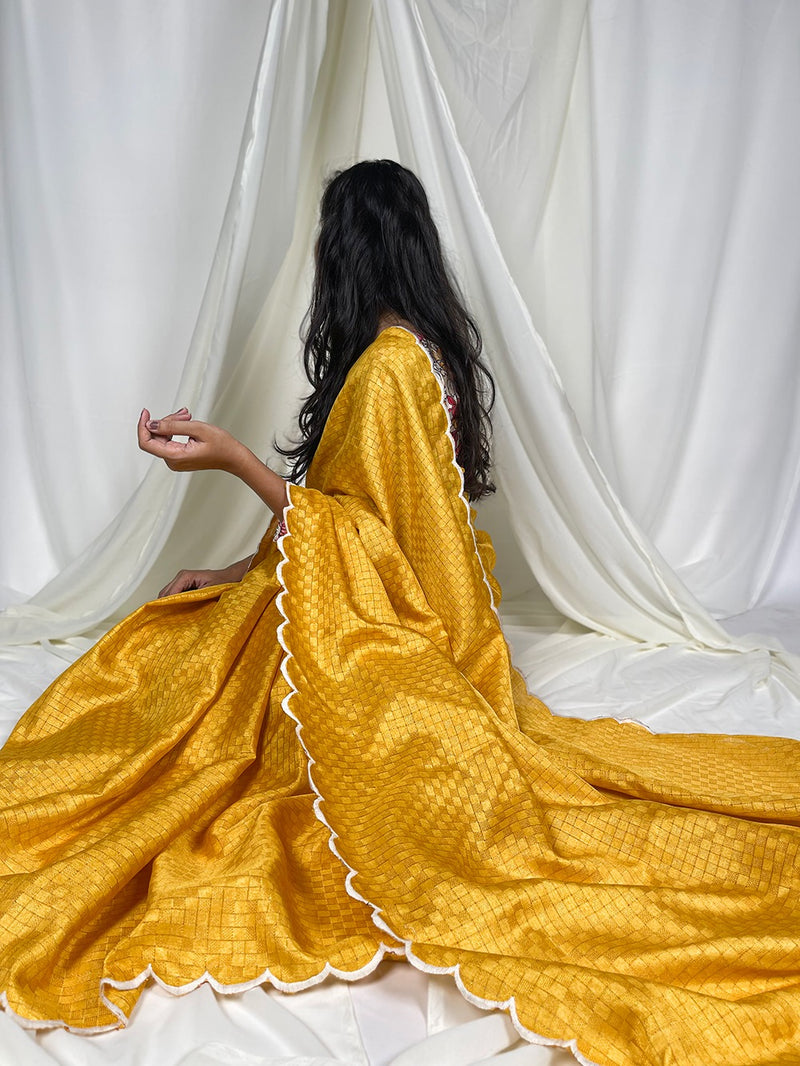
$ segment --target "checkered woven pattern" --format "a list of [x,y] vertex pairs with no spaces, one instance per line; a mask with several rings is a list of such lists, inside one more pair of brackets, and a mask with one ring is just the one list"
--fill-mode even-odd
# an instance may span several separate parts
[[773,1066],[800,1062],[800,743],[781,739],[693,734],[655,736],[633,724],[558,718],[528,693],[510,661],[494,607],[493,550],[465,504],[439,381],[414,335],[395,327],[384,332],[357,362],[335,404],[305,487],[293,486],[283,536],[269,528],[251,570],[239,584],[190,592],[143,606],[61,676],[23,718],[0,756],[2,808],[0,984],[18,1015],[84,1027],[114,1024],[129,1011],[148,972],[175,988],[209,976],[231,991],[261,979],[300,988],[331,968],[351,978],[370,970],[388,943],[426,970],[453,970],[473,1000],[510,1008],[521,1030],[563,1043],[575,1039],[582,1057],[605,1066]]

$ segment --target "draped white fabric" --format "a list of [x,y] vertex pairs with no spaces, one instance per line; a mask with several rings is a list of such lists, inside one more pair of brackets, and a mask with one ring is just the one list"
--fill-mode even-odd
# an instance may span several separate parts
[[[479,506],[498,548],[507,630],[531,685],[560,713],[631,715],[655,728],[798,734],[800,687],[796,660],[761,641],[734,639],[714,620],[755,607],[800,604],[800,200],[800,67],[800,6],[790,0],[707,0],[701,5],[641,4],[632,0],[234,0],[111,0],[8,0],[0,6],[1,215],[0,418],[0,585],[9,609],[0,615],[6,728],[64,662],[24,644],[40,640],[69,661],[101,626],[150,596],[181,566],[221,566],[252,551],[268,516],[248,491],[222,474],[175,475],[136,451],[133,427],[143,404],[160,415],[186,403],[197,416],[224,424],[266,458],[274,436],[289,434],[303,392],[297,331],[307,301],[316,207],[324,175],[361,157],[394,156],[419,172],[479,323],[499,390],[496,418],[498,500]],[[338,1001],[313,1024],[351,1033],[336,1046],[288,1036],[265,1061],[355,1061],[352,1007]],[[30,1044],[31,1063],[85,1061],[57,1034]],[[484,1060],[517,1040],[510,1033],[482,1030]],[[474,1061],[452,1043],[413,1062]],[[538,586],[561,613],[536,630]],[[415,1039],[469,1015],[433,1023],[429,1001],[427,1029],[408,1025]],[[523,1060],[555,1066],[561,1053],[540,1048]],[[218,1061],[207,1048],[184,1061]]]
[[[81,632],[105,619],[148,574],[178,516],[189,483],[150,463],[132,497],[124,493],[143,464],[120,457],[120,442],[129,443],[133,403],[147,390],[163,403],[174,394],[195,411],[213,410],[281,264],[291,237],[302,139],[325,39],[325,6],[273,2],[243,5],[244,20],[228,50],[219,46],[229,24],[224,5],[209,4],[198,21],[192,5],[143,5],[136,14],[120,5],[63,5],[54,18],[36,5],[4,5],[1,43],[10,99],[19,105],[3,111],[9,175],[4,206],[8,232],[4,318],[9,333],[3,392],[7,409],[2,449],[22,468],[4,487],[7,499],[21,483],[21,498],[8,529],[13,563],[19,564],[19,546],[32,544],[61,570],[29,606],[10,609],[0,623],[0,639],[20,642]],[[184,331],[195,299],[194,333],[176,347],[171,295],[200,252],[201,272],[176,303]],[[204,106],[195,109],[195,88],[206,79],[210,85],[209,113],[242,133],[239,145],[225,129],[217,142],[204,143],[207,121]],[[236,111],[221,112],[213,95],[222,90],[233,67]],[[216,208],[213,224],[203,220],[200,248],[193,232],[196,212]],[[148,145],[149,128],[164,111],[161,92],[170,104],[156,139]],[[222,182],[230,184],[224,216],[218,216]],[[215,175],[219,147],[227,148],[226,167]],[[252,70],[254,32],[264,44]],[[153,337],[153,298],[163,335]],[[177,226],[171,218],[180,214],[189,188],[188,212]],[[100,518],[109,524],[86,545]],[[134,309],[130,289],[143,286]],[[166,271],[161,260],[170,250],[174,257]],[[249,58],[243,84],[238,65]],[[147,199],[150,188],[157,190],[152,208]]]
[[[696,596],[713,613],[726,616],[752,607],[764,591],[797,491],[800,450],[800,364],[797,352],[800,269],[800,205],[794,192],[800,180],[800,143],[796,135],[800,90],[796,59],[800,35],[796,3],[639,4],[596,2],[488,5],[484,12],[456,3],[419,3],[424,32],[439,84],[506,265],[555,362],[583,432],[620,500]],[[386,5],[398,20],[406,5]]]
[[[694,598],[718,615],[753,607],[771,579],[776,600],[797,580],[794,566],[776,583],[781,546],[793,538],[800,459],[797,357],[800,205],[793,193],[800,175],[800,148],[791,133],[800,101],[794,50],[799,31],[796,5],[775,3],[708,4],[700,14],[670,6],[573,2],[462,5],[454,2],[374,4],[398,153],[426,179],[464,281],[487,333],[487,352],[498,377],[498,471],[521,554],[558,609],[592,629],[639,640],[727,643]],[[31,602],[2,618],[2,640],[21,641],[85,630],[152,589],[169,560],[190,564],[186,551],[223,560],[222,549],[245,550],[259,528],[256,512],[235,490],[202,476],[202,493],[145,460],[129,446],[135,399],[161,410],[184,401],[205,418],[230,412],[261,427],[253,444],[266,451],[274,430],[284,431],[303,382],[277,364],[297,351],[287,314],[272,314],[264,347],[254,354],[251,329],[271,292],[294,226],[307,254],[320,172],[387,145],[386,115],[365,90],[326,90],[325,118],[336,112],[341,141],[319,153],[322,107],[308,120],[326,33],[325,6],[240,3],[233,21],[219,4],[142,6],[138,17],[113,5],[63,5],[46,20],[35,3],[3,6],[5,191],[3,446],[6,495],[15,499],[3,529],[3,584],[24,594],[53,579]],[[328,21],[365,39],[369,5],[337,3]],[[272,369],[263,390],[230,399],[235,381],[251,377],[255,355]],[[234,502],[244,514],[236,536],[211,520]],[[308,276],[296,270],[290,299],[292,313],[302,308]],[[299,173],[303,144],[318,164]],[[519,561],[510,589],[530,584]],[[237,164],[231,131],[245,127]]]

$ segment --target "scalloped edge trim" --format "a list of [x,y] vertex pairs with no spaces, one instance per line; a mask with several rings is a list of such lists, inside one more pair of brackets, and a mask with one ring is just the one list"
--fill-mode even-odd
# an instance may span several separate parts
[[233,995],[243,993],[267,983],[282,993],[296,993],[317,985],[330,976],[349,982],[355,982],[371,974],[377,967],[386,955],[400,956],[404,953],[397,947],[381,943],[374,956],[360,969],[351,971],[341,970],[327,962],[319,972],[311,977],[294,982],[286,982],[277,977],[267,968],[258,976],[244,982],[227,984],[220,981],[207,971],[192,981],[174,986],[159,976],[150,964],[135,977],[124,981],[105,977],[100,979],[100,1002],[119,1019],[119,1024],[90,1027],[73,1026],[63,1020],[40,1020],[28,1018],[16,1012],[8,1003],[7,992],[0,993],[0,1007],[24,1029],[37,1030],[60,1028],[78,1035],[94,1035],[124,1028],[131,1018],[107,997],[103,989],[112,988],[124,991],[136,988],[150,980],[172,995],[181,996],[191,993],[204,984],[208,984],[217,992],[224,995]]
[[[357,871],[347,863],[336,846],[337,835],[322,811],[324,798],[314,782],[312,768],[315,763],[302,737],[303,725],[290,708],[290,701],[298,691],[289,675],[288,666],[292,656],[284,637],[284,631],[290,622],[282,603],[289,593],[281,575],[288,559],[283,543],[291,534],[288,516],[294,505],[291,498],[291,483],[287,482],[288,503],[282,512],[286,530],[276,541],[282,557],[275,574],[281,587],[276,603],[283,620],[276,631],[284,654],[280,668],[290,689],[281,704],[283,710],[295,724],[295,733],[308,761],[308,780],[316,798],[313,805],[316,816],[329,832],[329,848],[347,871],[345,887],[348,894],[371,909],[372,920],[376,927],[390,936],[400,944],[407,960],[413,967],[427,974],[452,976],[459,992],[467,1002],[483,1010],[506,1010],[515,1029],[523,1039],[534,1045],[557,1047],[569,1050],[581,1066],[602,1066],[584,1055],[577,1047],[577,1037],[561,1039],[546,1037],[527,1028],[519,1019],[514,996],[498,1001],[489,1000],[472,992],[463,981],[458,963],[451,967],[440,967],[424,962],[413,953],[413,943],[393,930],[382,916],[381,908],[360,894],[352,883]],[[410,335],[428,360],[430,371],[440,389],[440,403],[446,418],[447,434],[452,450],[452,463],[459,477],[459,496],[465,507],[468,526],[472,534],[475,551],[488,592],[492,609],[499,620],[499,615],[492,590],[478,549],[469,501],[466,496],[463,472],[456,459],[456,446],[450,414],[446,405],[444,384],[435,369],[432,357],[415,333],[401,326],[393,326],[388,329],[399,329]]]
[[99,1001],[119,1019],[118,1024],[82,1027],[72,1025],[62,1019],[41,1020],[29,1018],[16,1012],[9,1004],[6,991],[0,992],[0,1008],[23,1028],[29,1030],[62,1029],[78,1035],[88,1036],[118,1030],[127,1026],[131,1018],[105,995],[105,989],[131,990],[151,981],[172,995],[181,996],[191,993],[204,984],[210,985],[215,992],[225,995],[239,994],[268,983],[283,994],[301,992],[322,982],[329,976],[348,982],[355,982],[371,974],[387,955],[402,956],[404,951],[398,946],[381,943],[373,956],[363,967],[353,971],[341,970],[327,962],[316,975],[293,982],[282,981],[268,967],[259,975],[244,982],[227,984],[220,981],[207,971],[191,981],[175,986],[157,975],[151,963],[132,979],[122,980],[104,977],[100,981]]
[[[0,1009],[26,1030],[63,1029],[71,1033],[87,1036],[118,1030],[127,1026],[130,1017],[107,997],[105,989],[132,990],[151,980],[169,993],[177,996],[189,994],[203,984],[208,984],[219,994],[230,995],[242,993],[267,983],[282,993],[296,993],[317,985],[330,976],[349,982],[355,982],[371,974],[386,956],[402,957],[405,953],[397,937],[397,944],[380,943],[374,955],[364,966],[352,971],[342,970],[326,962],[320,971],[310,977],[293,982],[286,982],[277,977],[268,967],[259,975],[244,982],[228,984],[220,981],[207,971],[195,979],[180,985],[173,985],[159,976],[150,963],[133,978],[124,981],[102,976],[99,985],[99,1000],[118,1020],[117,1024],[81,1027],[71,1025],[62,1019],[32,1019],[16,1012],[8,1003],[7,991],[0,992]],[[317,798],[314,805],[316,817],[328,827],[318,811],[319,794],[314,786],[310,771],[311,760],[300,736],[299,722],[288,710],[288,701],[296,690],[288,675],[285,662],[291,657],[281,634],[288,621],[280,603],[287,592],[279,576],[287,558],[282,551],[283,559],[275,571],[282,589],[276,601],[283,619],[276,632],[284,654],[280,668],[291,690],[281,703],[283,711],[297,723],[296,733],[309,762],[309,782]],[[287,494],[289,502],[283,513],[284,519],[291,507],[291,483],[287,482]],[[287,533],[278,538],[278,547],[285,537]]]
[[[103,977],[100,982],[100,1001],[120,1020],[118,1025],[75,1027],[62,1020],[36,1020],[20,1015],[9,1006],[6,991],[0,992],[0,1007],[23,1028],[33,1030],[60,1028],[72,1033],[89,1036],[116,1030],[127,1025],[130,1017],[108,999],[103,989],[131,990],[151,980],[172,995],[186,995],[205,983],[221,994],[238,994],[267,983],[283,993],[299,992],[320,983],[329,976],[353,982],[367,976],[374,971],[386,955],[404,955],[412,966],[427,974],[452,976],[459,992],[467,1002],[483,1010],[506,1010],[516,1031],[531,1044],[568,1049],[581,1066],[601,1066],[582,1054],[577,1047],[577,1038],[548,1038],[525,1027],[519,1020],[513,995],[506,1000],[494,1001],[483,998],[470,991],[461,977],[459,963],[452,967],[439,967],[425,962],[413,954],[413,942],[397,934],[383,919],[380,908],[358,893],[351,883],[357,873],[344,859],[336,847],[337,835],[320,809],[324,799],[314,783],[312,772],[313,760],[302,738],[302,724],[290,709],[291,698],[298,692],[288,673],[288,663],[292,657],[282,633],[290,623],[282,604],[288,592],[282,578],[282,572],[288,560],[282,544],[290,534],[286,519],[294,505],[291,498],[291,483],[287,481],[287,503],[282,515],[287,530],[276,541],[282,557],[276,569],[276,576],[281,587],[276,603],[283,620],[276,631],[283,655],[280,669],[290,689],[281,704],[282,710],[295,724],[297,738],[306,756],[309,784],[316,797],[313,806],[317,819],[329,831],[329,849],[346,869],[345,888],[350,896],[370,908],[373,924],[396,941],[396,946],[381,943],[372,959],[357,971],[341,971],[327,963],[315,976],[295,982],[283,982],[267,968],[261,975],[246,982],[225,985],[208,973],[182,985],[172,985],[159,977],[151,963],[134,978],[124,981]],[[415,333],[401,326],[392,326],[410,335],[428,360],[430,371],[440,389],[440,403],[446,419],[447,434],[452,450],[452,463],[459,477],[459,496],[465,507],[467,522],[492,609],[500,623],[499,613],[478,548],[469,502],[465,494],[463,472],[456,459],[456,444],[443,381],[436,371],[432,357]]]
[[[453,463],[460,477],[460,497],[466,508],[468,525],[472,534],[475,551],[490,598],[490,603],[502,630],[502,622],[491,585],[488,579],[479,550],[472,520],[471,507],[465,493],[465,486],[463,472],[456,459],[457,448],[450,411],[446,403],[446,393],[443,379],[437,371],[435,362],[422,339],[416,333],[401,326],[389,327],[409,333],[429,359],[432,373],[440,387],[441,395],[441,403],[447,418],[447,434],[453,449]],[[622,724],[631,724],[640,726],[653,736],[659,734],[646,723],[633,718],[614,719]],[[598,715],[581,721],[600,721],[614,716],[606,715]],[[509,652],[509,659],[513,665],[512,649],[506,640]],[[515,667],[524,679],[522,671]]]

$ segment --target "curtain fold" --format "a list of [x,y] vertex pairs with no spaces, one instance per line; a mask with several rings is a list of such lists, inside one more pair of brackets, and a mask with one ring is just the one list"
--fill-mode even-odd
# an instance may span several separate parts
[[[654,645],[680,644],[717,651],[751,650],[759,644],[729,636],[697,601],[626,510],[597,461],[579,425],[555,367],[506,264],[459,138],[425,33],[420,4],[396,6],[384,0],[375,0],[374,7],[393,120],[402,157],[419,172],[439,213],[446,241],[454,252],[471,303],[478,309],[499,391],[495,423],[497,478],[511,504],[509,518],[521,551],[546,594],[564,615],[590,630],[618,640]],[[799,660],[777,649],[768,654],[766,674],[774,673],[790,699],[800,696]],[[751,661],[754,683],[765,683],[764,654]]]
[[797,364],[800,206],[792,191],[800,180],[800,150],[794,130],[800,99],[800,75],[795,60],[800,39],[800,14],[794,4],[743,0],[694,8],[598,0],[569,0],[561,5],[509,3],[501,8],[419,3],[424,36],[474,180],[508,268],[556,365],[583,432],[620,500],[697,598],[716,616],[742,611],[761,600],[796,504],[800,449],[800,377]]
[[[514,565],[522,587],[533,574],[559,611],[582,626],[615,639],[727,649],[749,645],[733,642],[709,615],[755,602],[795,524],[800,447],[796,361],[798,260],[796,185],[799,151],[787,131],[800,105],[791,51],[800,34],[797,10],[778,0],[695,12],[597,0],[461,5],[454,2],[373,3],[377,39],[372,41],[368,0],[297,6],[275,0],[260,12],[265,35],[236,171],[192,342],[163,365],[169,399],[230,427],[265,456],[274,433],[285,439],[305,384],[297,365],[297,330],[310,284],[308,260],[321,181],[330,170],[362,156],[397,153],[419,172],[429,190],[458,273],[481,322],[500,393],[496,415],[498,478],[518,551]],[[58,329],[70,337],[70,293],[82,291],[80,270],[37,247],[27,248],[25,224],[41,199],[56,233],[67,204],[42,195],[53,137],[41,111],[53,72],[35,3],[4,6],[5,39],[23,58],[4,64],[3,124],[10,132],[4,209],[9,254],[3,261],[13,314],[2,316],[6,395],[14,397],[5,426],[19,471],[7,492],[51,515],[30,532],[36,553],[57,558],[63,571],[30,601],[0,616],[0,641],[27,641],[78,633],[145,598],[178,566],[221,565],[265,523],[261,506],[213,474],[181,478],[133,454],[144,479],[131,499],[109,477],[98,412],[81,405],[80,383],[96,369],[74,364],[75,344],[59,347]],[[134,100],[146,98],[147,77],[135,66],[147,39],[132,13],[111,30],[92,6],[60,9],[101,85],[122,55],[131,73],[116,140],[84,123],[91,111],[64,104],[73,143],[86,139],[119,158],[157,135],[143,124]],[[81,455],[103,452],[94,474],[87,460],[75,477],[92,479],[86,507],[113,518],[88,549],[65,530],[80,490],[53,460],[53,438],[42,436],[62,395],[88,442]],[[31,279],[39,273],[60,285],[60,316],[37,334]],[[109,348],[109,359],[132,397],[159,375],[152,365],[143,372]],[[232,28],[230,40],[204,44],[231,68],[242,43]],[[188,24],[173,7],[158,29],[179,39]],[[26,533],[15,516],[3,535],[19,543]],[[115,455],[135,446],[117,433],[107,450]],[[174,82],[196,77],[188,58]],[[114,187],[95,193],[113,211]],[[205,0],[198,22],[220,13]],[[20,175],[24,163],[32,172],[26,197]],[[238,517],[212,530],[219,513]],[[717,165],[709,170],[706,129]]]
[[724,647],[729,640],[678,583],[622,509],[582,435],[555,368],[506,265],[462,147],[425,36],[418,5],[398,5],[376,0],[375,11],[394,124],[402,153],[421,176],[439,213],[439,220],[485,332],[499,391],[495,434],[498,451],[498,477],[512,502],[511,521],[525,556],[550,599],[566,615],[592,629],[612,635],[663,643],[689,639]]
[[[298,5],[288,0],[272,0],[234,177],[204,295],[176,394],[177,402],[199,413],[211,406],[224,368],[229,373],[262,303],[277,274],[291,238],[303,135],[325,42],[327,11],[324,4]],[[19,643],[64,637],[91,628],[111,615],[147,575],[171,530],[188,487],[188,479],[175,477],[162,464],[150,463],[139,487],[95,540],[27,603],[9,607],[0,618],[0,643]],[[74,408],[85,418],[97,417],[75,401]]]
[[590,9],[594,269],[598,280],[593,308],[595,363],[612,392],[607,435],[614,451],[618,492],[683,580],[712,612],[721,616],[750,608],[762,598],[796,495],[800,463],[800,377],[797,358],[800,208],[795,191],[800,180],[800,145],[794,131],[800,100],[800,12],[794,3],[744,0],[676,12],[660,4],[641,8],[599,0]]

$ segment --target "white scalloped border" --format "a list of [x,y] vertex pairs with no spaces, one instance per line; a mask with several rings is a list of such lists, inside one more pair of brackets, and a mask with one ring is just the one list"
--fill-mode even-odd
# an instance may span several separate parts
[[[288,502],[282,514],[287,531],[276,541],[282,556],[276,572],[281,589],[276,602],[283,621],[278,628],[278,639],[285,653],[280,666],[290,690],[280,705],[287,716],[295,722],[297,738],[308,759],[308,781],[316,797],[313,807],[318,820],[329,830],[329,848],[348,872],[345,878],[345,889],[350,896],[370,907],[374,924],[397,941],[410,964],[423,973],[452,976],[461,995],[471,1004],[483,1010],[507,1010],[516,1030],[525,1040],[535,1045],[559,1047],[569,1050],[581,1066],[601,1066],[578,1051],[576,1037],[564,1039],[548,1038],[525,1027],[519,1020],[514,995],[503,1001],[493,1001],[482,998],[469,990],[461,977],[459,964],[449,967],[438,967],[424,962],[413,954],[413,943],[395,932],[382,917],[381,908],[360,894],[351,882],[358,872],[348,864],[336,847],[337,834],[325,817],[321,809],[324,799],[313,780],[312,769],[314,761],[302,738],[303,725],[290,708],[290,700],[298,691],[288,673],[288,663],[292,657],[283,635],[289,620],[282,603],[289,594],[282,579],[282,572],[288,560],[283,543],[290,535],[288,516],[294,505],[291,498],[291,483],[287,483]],[[469,502],[466,496],[463,472],[456,459],[456,446],[450,414],[445,399],[444,383],[435,369],[433,358],[414,332],[401,326],[388,327],[400,329],[409,334],[428,360],[431,372],[440,389],[440,402],[447,421],[447,435],[452,447],[452,462],[458,474],[460,485],[459,495],[466,509],[467,522],[472,534],[475,551],[488,592],[492,609],[499,620],[499,615],[492,590],[478,548]]]
[[[460,497],[466,506],[468,523],[473,539],[475,550],[483,576],[484,581],[489,591],[491,607],[495,614],[502,629],[502,623],[492,589],[488,579],[478,547],[474,527],[472,522],[471,507],[464,491],[465,487],[462,468],[458,465],[456,458],[457,449],[450,411],[446,402],[446,392],[442,377],[437,370],[436,363],[425,345],[415,333],[401,326],[391,327],[399,329],[410,334],[429,359],[433,373],[441,390],[441,402],[447,417],[447,435],[451,442],[453,449],[453,464],[457,469],[460,479]],[[613,719],[623,724],[631,724],[640,726],[652,735],[657,735],[655,730],[643,722],[633,718]],[[610,715],[598,715],[581,721],[597,721],[614,717]],[[512,650],[509,645],[509,658],[513,665]],[[523,678],[522,672],[518,670]]]
[[[207,971],[191,981],[178,985],[172,985],[158,975],[150,963],[135,977],[125,980],[102,977],[99,984],[99,1000],[119,1020],[119,1024],[89,1027],[72,1026],[62,1019],[32,1019],[18,1013],[8,1004],[7,991],[0,992],[0,1009],[26,1030],[41,1030],[59,1028],[78,1035],[89,1036],[117,1030],[127,1025],[130,1017],[107,997],[105,989],[131,990],[151,981],[169,993],[178,996],[189,994],[203,984],[208,984],[219,994],[230,995],[242,993],[267,983],[280,992],[291,993],[303,991],[320,983],[330,976],[349,982],[355,982],[371,974],[386,956],[403,956],[403,951],[399,944],[389,945],[380,942],[374,956],[360,969],[349,971],[339,969],[327,962],[316,975],[294,982],[286,982],[275,976],[269,967],[257,976],[244,982],[229,984],[222,983]],[[280,644],[285,653],[281,668],[291,690],[282,702],[282,708],[288,714],[287,701],[296,690],[289,679],[285,666],[286,659],[289,654],[280,633],[287,623],[285,613],[281,610],[283,621],[277,631]],[[278,607],[285,593],[284,588],[277,599]],[[291,507],[291,498],[287,481],[287,493],[290,503],[285,512]],[[285,562],[285,555],[278,568],[278,576]],[[316,812],[319,799],[313,804]],[[300,739],[304,752],[308,754]],[[309,780],[313,787],[309,769]],[[297,735],[300,740],[298,723]]]
[[317,974],[296,982],[286,982],[275,976],[269,968],[256,977],[242,983],[228,984],[219,981],[207,971],[192,981],[179,985],[172,985],[160,977],[150,964],[136,976],[125,981],[104,977],[100,980],[100,1002],[119,1019],[119,1024],[90,1027],[73,1026],[62,1019],[42,1020],[28,1018],[18,1013],[9,1005],[6,991],[0,992],[0,1008],[24,1029],[37,1030],[60,1028],[75,1034],[87,1036],[118,1030],[127,1026],[130,1016],[105,996],[105,989],[131,990],[149,981],[153,982],[169,993],[178,996],[189,994],[203,984],[208,984],[219,994],[230,995],[242,993],[268,983],[280,992],[289,993],[299,992],[319,984],[329,976],[349,982],[355,982],[371,974],[387,954],[396,956],[404,954],[398,946],[380,943],[374,955],[363,967],[352,971],[340,970],[327,962]]
[[[103,977],[100,982],[100,1000],[119,1020],[120,1024],[85,1028],[71,1026],[62,1020],[39,1020],[26,1018],[9,1007],[6,991],[0,993],[0,1007],[23,1028],[34,1030],[61,1028],[80,1035],[93,1035],[114,1030],[127,1024],[129,1017],[105,996],[105,989],[131,990],[151,980],[170,994],[186,995],[205,982],[220,994],[238,994],[267,983],[280,991],[289,993],[301,991],[322,982],[329,976],[348,981],[356,981],[371,974],[387,954],[404,954],[410,964],[424,973],[451,976],[464,999],[482,1010],[507,1010],[516,1031],[526,1040],[535,1045],[560,1047],[569,1050],[581,1066],[599,1066],[577,1050],[577,1038],[563,1039],[547,1038],[525,1027],[518,1019],[514,995],[503,1001],[493,1001],[477,996],[468,989],[461,978],[459,964],[452,967],[439,967],[426,963],[413,954],[412,942],[395,933],[382,917],[380,908],[359,894],[352,884],[356,871],[345,861],[336,847],[337,835],[325,818],[320,807],[324,800],[314,782],[311,770],[314,762],[302,738],[302,724],[289,708],[290,700],[297,691],[289,675],[288,662],[292,657],[282,633],[289,623],[283,602],[288,593],[282,579],[282,572],[288,558],[282,544],[290,534],[287,517],[294,505],[291,499],[291,483],[287,482],[287,503],[282,515],[287,531],[276,540],[282,558],[275,571],[281,588],[276,603],[283,620],[277,630],[278,641],[284,653],[280,667],[290,690],[281,703],[284,713],[295,722],[297,738],[307,758],[309,783],[316,797],[313,806],[316,817],[328,829],[330,850],[347,870],[344,887],[351,897],[371,908],[371,915],[374,925],[393,938],[398,946],[380,943],[373,959],[356,971],[341,971],[327,963],[315,976],[294,983],[281,981],[268,969],[251,980],[237,984],[223,984],[207,972],[187,984],[171,985],[157,975],[151,964],[133,978],[123,981]],[[465,491],[463,472],[456,459],[456,444],[443,381],[436,371],[432,357],[415,333],[401,326],[394,326],[409,334],[428,360],[431,372],[440,389],[440,402],[447,421],[447,434],[452,450],[452,462],[459,476],[459,496],[465,507],[468,525],[492,609],[500,621],[496,601],[479,552],[469,504]]]
[[342,980],[352,982],[362,979],[374,971],[386,955],[403,955],[398,948],[381,943],[374,956],[360,969],[352,971],[341,970],[328,963],[316,974],[309,978],[294,982],[285,982],[274,975],[268,967],[257,977],[241,983],[229,984],[222,983],[207,971],[192,981],[179,985],[172,985],[160,977],[150,964],[135,977],[124,981],[103,977],[100,982],[100,1000],[119,1020],[121,1024],[92,1027],[73,1027],[63,1020],[40,1020],[27,1018],[13,1010],[8,1003],[6,991],[0,993],[0,1007],[23,1028],[31,1030],[62,1028],[72,1033],[88,1036],[117,1030],[127,1025],[129,1018],[120,1008],[107,998],[104,989],[131,990],[151,980],[169,993],[178,996],[189,994],[203,984],[208,984],[218,993],[228,995],[243,993],[267,983],[280,992],[295,993],[319,984],[329,976]]

